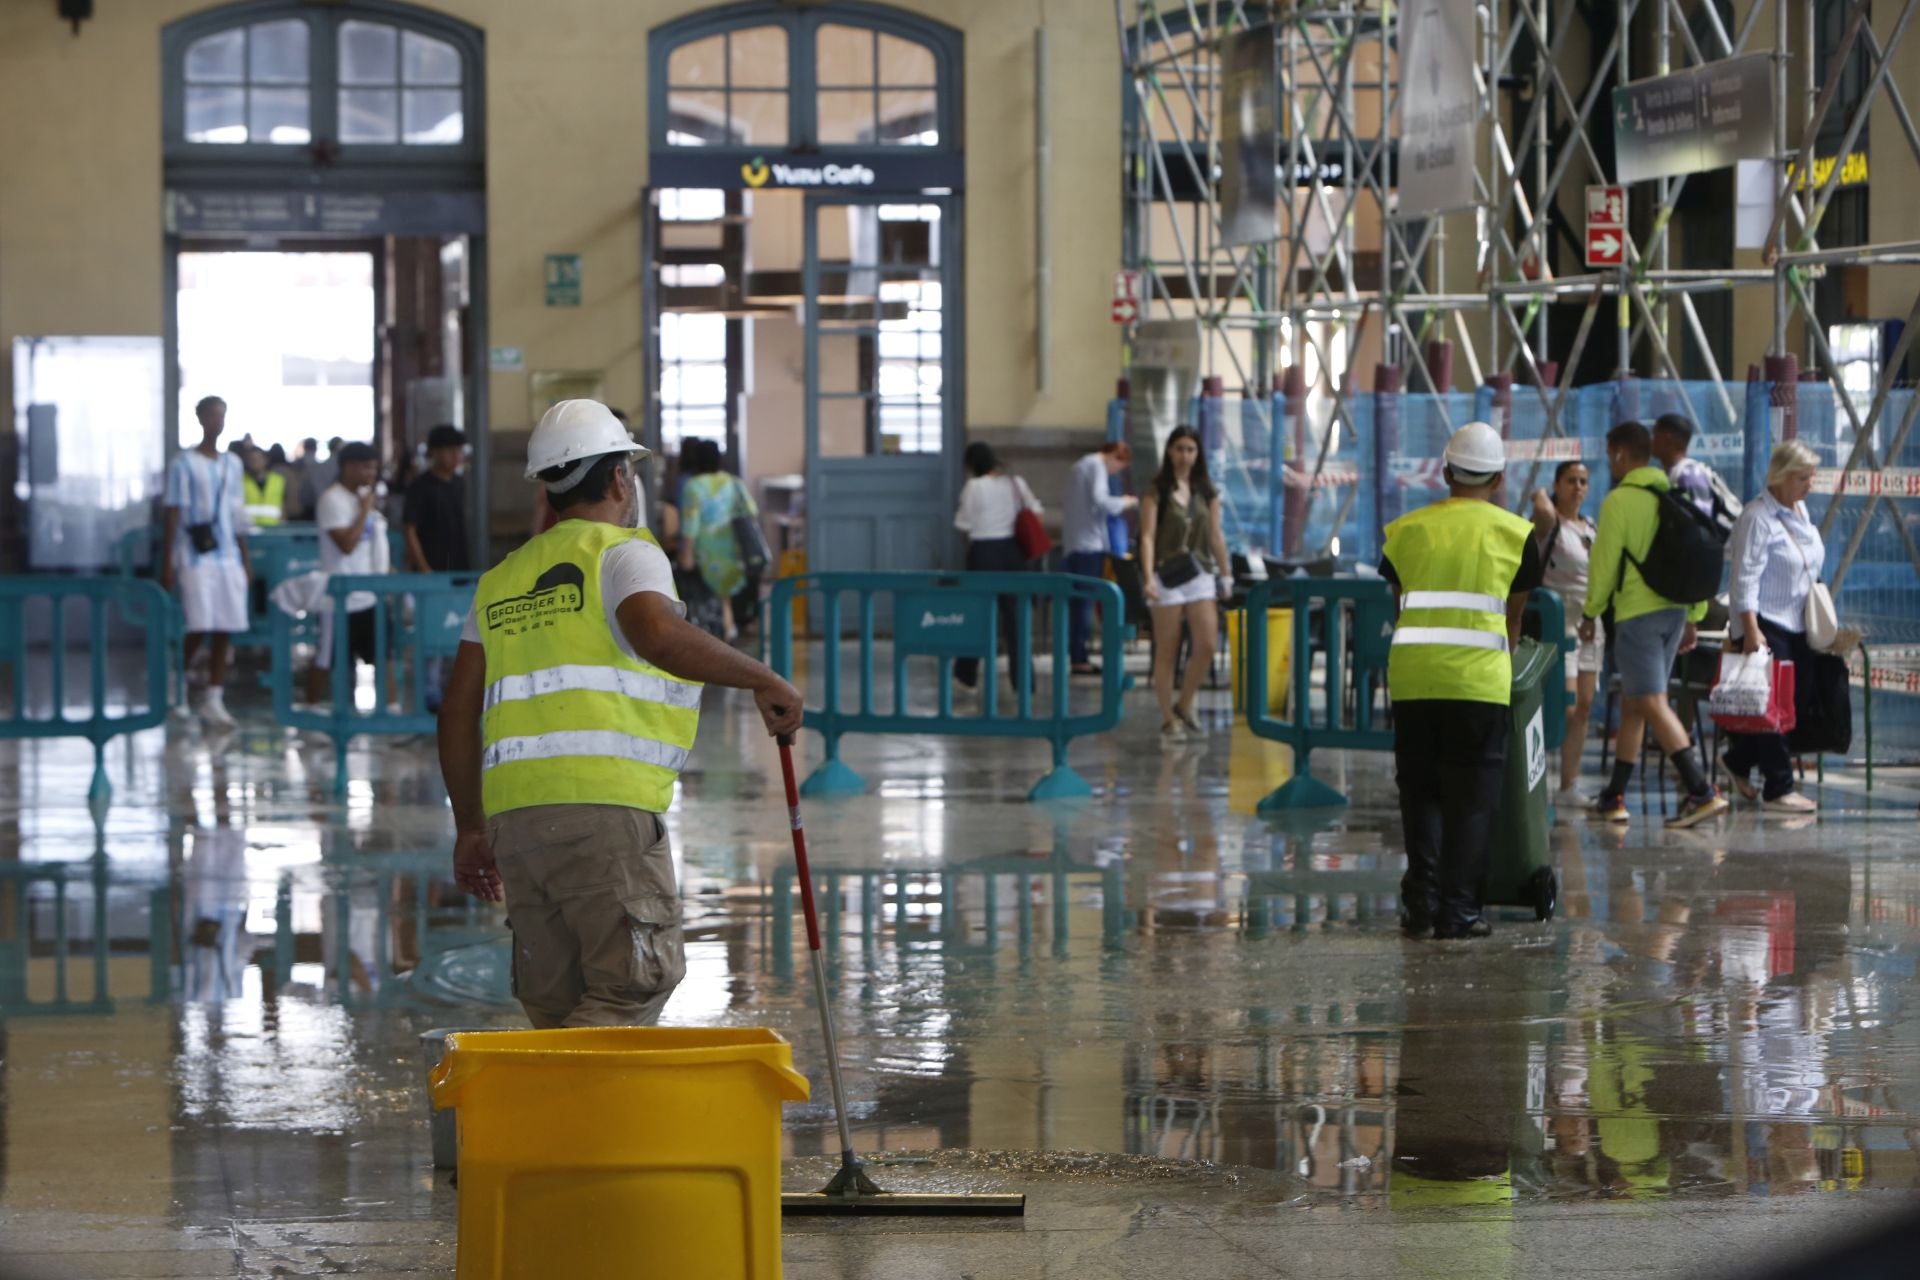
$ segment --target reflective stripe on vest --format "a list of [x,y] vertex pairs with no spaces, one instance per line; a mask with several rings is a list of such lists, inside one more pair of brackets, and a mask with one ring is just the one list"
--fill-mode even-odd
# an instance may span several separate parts
[[616,805],[662,812],[670,805],[675,782],[697,734],[701,688],[641,661],[621,645],[609,623],[600,588],[601,557],[614,546],[637,539],[656,544],[648,532],[570,518],[532,539],[483,577],[476,591],[475,622],[480,631],[488,678],[483,714],[482,801],[488,816],[526,807],[559,804]]
[[1492,504],[1474,499],[1448,499],[1408,514],[1388,527],[1385,552],[1401,584],[1401,610],[1389,655],[1389,691],[1396,701],[1444,699],[1505,705],[1510,699],[1511,671],[1507,634],[1507,597],[1521,563],[1532,524]]

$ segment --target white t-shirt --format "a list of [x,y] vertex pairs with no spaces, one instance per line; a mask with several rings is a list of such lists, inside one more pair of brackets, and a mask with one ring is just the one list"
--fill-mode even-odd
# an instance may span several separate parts
[[[603,552],[600,565],[600,586],[606,624],[623,654],[639,661],[617,620],[616,611],[631,596],[645,592],[655,592],[674,602],[676,611],[684,616],[684,605],[678,601],[671,564],[662,550],[652,543],[636,538],[615,543]],[[462,632],[462,641],[477,644],[482,643],[474,609],[469,610]]]
[[1023,479],[1002,473],[970,478],[962,489],[954,526],[975,541],[1013,538],[1015,520],[1022,508],[1041,514],[1043,509]]
[[[390,572],[391,549],[388,540],[388,522],[377,506],[365,514],[361,537],[352,552],[343,552],[331,536],[331,531],[348,529],[362,519],[359,497],[342,485],[336,483],[322,494],[316,507],[315,522],[322,535],[319,541],[321,570],[327,574],[382,575]],[[348,611],[355,612],[372,608],[377,601],[371,592],[355,592],[348,598]]]

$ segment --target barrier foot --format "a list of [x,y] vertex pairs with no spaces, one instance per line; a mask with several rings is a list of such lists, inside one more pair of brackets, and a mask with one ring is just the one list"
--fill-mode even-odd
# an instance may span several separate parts
[[103,759],[97,759],[88,794],[88,806],[90,813],[97,822],[102,821],[111,804],[112,788]]
[[1265,797],[1257,806],[1257,813],[1274,813],[1305,809],[1343,807],[1348,804],[1347,798],[1332,787],[1308,775],[1298,775]]
[[1092,795],[1092,787],[1085,779],[1069,766],[1061,763],[1036,783],[1026,797],[1031,802],[1038,802],[1085,797]]
[[332,787],[333,793],[336,797],[345,795],[348,789],[348,777],[347,760],[349,741],[344,739],[336,739],[334,744],[335,748],[335,767]]
[[829,757],[805,780],[800,789],[802,794],[809,797],[825,797],[864,794],[866,789],[864,781],[860,776],[836,757]]

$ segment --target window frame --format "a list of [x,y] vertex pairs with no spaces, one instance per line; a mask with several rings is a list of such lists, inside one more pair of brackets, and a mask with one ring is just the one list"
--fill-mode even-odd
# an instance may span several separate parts
[[[701,12],[654,29],[649,40],[649,147],[654,153],[705,154],[748,159],[756,155],[802,152],[832,159],[960,152],[964,149],[959,31],[935,20],[873,4],[848,2],[800,10],[772,0],[753,0]],[[677,117],[672,113],[668,79],[668,63],[675,50],[699,40],[761,26],[781,26],[787,30],[788,137],[785,143],[711,142],[702,148],[670,144],[667,135]],[[934,123],[940,139],[934,146],[879,142],[819,144],[817,96],[822,87],[817,76],[816,41],[820,27],[845,26],[904,39],[928,49],[934,59]]]
[[[477,171],[484,162],[484,40],[480,30],[450,17],[390,0],[342,0],[322,6],[295,0],[247,0],[182,19],[163,28],[161,131],[171,181],[176,173],[245,171],[256,177],[274,167],[330,174],[370,169],[432,171],[425,185],[446,186],[446,171],[459,166]],[[186,53],[198,41],[234,29],[292,18],[308,26],[308,144],[194,142],[185,138]],[[339,140],[339,28],[355,21],[391,26],[452,45],[461,63],[462,140],[457,143],[344,143]]]

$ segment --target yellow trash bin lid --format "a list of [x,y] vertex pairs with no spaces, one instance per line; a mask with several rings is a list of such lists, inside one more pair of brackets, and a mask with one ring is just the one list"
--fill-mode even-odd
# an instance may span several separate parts
[[791,1045],[775,1032],[764,1028],[689,1028],[621,1027],[453,1033],[447,1036],[445,1054],[429,1080],[435,1108],[457,1107],[462,1090],[488,1066],[597,1068],[602,1067],[692,1068],[745,1061],[756,1063],[776,1077],[775,1091],[783,1101],[806,1101],[810,1096],[810,1082],[792,1066]]

